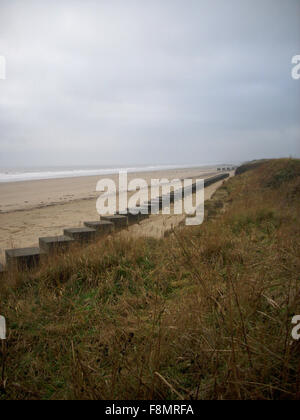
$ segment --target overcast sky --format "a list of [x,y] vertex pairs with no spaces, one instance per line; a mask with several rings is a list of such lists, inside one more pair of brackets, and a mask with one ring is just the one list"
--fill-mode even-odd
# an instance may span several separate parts
[[52,165],[91,164],[95,165],[140,164],[194,164],[226,161],[232,162],[265,157],[300,156],[300,80],[296,81],[291,78],[292,57],[300,53],[300,0],[294,0],[25,0],[0,0],[0,54],[7,58],[7,79],[0,82],[0,165]]

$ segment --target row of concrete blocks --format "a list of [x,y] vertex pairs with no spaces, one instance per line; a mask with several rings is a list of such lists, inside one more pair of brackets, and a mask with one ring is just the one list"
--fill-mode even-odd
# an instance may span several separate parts
[[[28,268],[32,268],[38,265],[43,256],[57,252],[67,250],[72,244],[76,242],[81,244],[90,242],[96,240],[99,236],[112,233],[115,230],[119,230],[126,227],[130,224],[137,223],[149,216],[150,211],[157,207],[163,209],[165,202],[165,197],[158,197],[156,199],[146,203],[141,207],[134,210],[127,210],[126,215],[118,214],[111,216],[102,216],[100,221],[84,222],[85,227],[65,229],[62,236],[39,238],[39,247],[5,250],[7,268],[16,267],[20,269]],[[221,174],[205,180],[204,185],[206,187],[212,184],[228,177],[230,174]],[[170,202],[174,203],[177,199],[182,198],[183,190],[179,190],[171,193]],[[194,193],[198,184],[194,183],[190,189],[190,193]],[[6,270],[0,263],[0,275]]]
[[[177,200],[182,199],[188,195],[196,193],[198,184],[198,182],[195,182],[188,188],[184,190],[183,189],[179,189],[170,193],[170,196],[161,196],[151,200],[144,204],[142,208],[147,212],[154,212],[158,210],[162,210],[163,208],[167,207],[171,204],[175,203]],[[225,173],[208,178],[204,180],[204,188],[205,188],[229,177],[229,173]]]
[[[130,214],[124,215],[117,214],[110,216],[102,216],[99,221],[94,221],[84,222],[84,227],[63,229],[63,235],[59,236],[39,238],[39,247],[35,247],[15,249],[5,250],[6,259],[6,265],[8,269],[14,268],[23,269],[33,268],[37,266],[42,258],[50,254],[67,251],[71,245],[76,243],[83,244],[92,242],[99,238],[99,237],[107,235],[125,228],[130,224],[138,222],[148,216],[146,216],[139,213],[135,215]],[[0,275],[5,272],[5,268],[0,263]]]
[[[39,247],[24,248],[5,250],[6,258],[6,265],[8,269],[15,268],[15,267],[22,270],[24,269],[36,267],[39,263],[41,258],[49,254],[66,251],[72,244],[79,243],[81,244],[90,242],[100,236],[110,233],[114,230],[114,223],[106,220],[102,220],[98,221],[85,223],[85,227],[77,228],[65,229],[62,236],[44,237],[39,239]],[[127,219],[125,216],[123,223],[127,223]],[[2,266],[2,273],[4,272],[4,268]]]
[[225,170],[230,171],[232,171],[236,169],[236,167],[235,166],[231,167],[224,167],[220,168],[220,167],[216,169],[219,171],[227,171]]

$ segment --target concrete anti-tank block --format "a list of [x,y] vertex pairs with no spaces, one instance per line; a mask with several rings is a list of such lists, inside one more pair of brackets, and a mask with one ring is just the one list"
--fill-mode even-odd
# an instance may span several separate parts
[[5,272],[6,271],[4,266],[0,263],[0,279],[1,277]]
[[39,239],[39,243],[40,247],[44,252],[49,253],[53,253],[61,251],[66,251],[74,241],[73,239],[67,236],[57,236],[55,237],[44,237]]
[[140,213],[138,208],[133,208],[131,209],[127,209],[125,213],[119,213],[118,211],[117,215],[123,216],[127,217],[128,223],[129,224],[131,225],[137,223],[141,220]]
[[96,230],[88,227],[84,227],[80,228],[73,228],[65,229],[64,231],[64,235],[69,237],[81,243],[87,243],[92,241],[96,239]]
[[111,222],[107,221],[103,221],[99,220],[101,221],[96,221],[84,222],[84,225],[89,228],[96,230],[97,234],[97,236],[102,235],[108,234],[112,233],[114,229],[114,224]]
[[11,268],[15,267],[19,269],[26,269],[26,268],[30,269],[35,267],[39,264],[41,257],[44,253],[40,248],[34,247],[32,248],[26,248],[6,250],[5,252],[7,265],[10,269]]
[[149,208],[145,206],[140,206],[142,207],[137,207],[134,209],[130,211],[134,212],[138,217],[138,222],[140,222],[145,219],[149,217],[149,214],[151,210],[151,207],[149,211]]
[[126,216],[120,215],[114,215],[112,216],[101,216],[101,220],[106,221],[108,221],[114,223],[116,229],[119,229],[127,227],[128,223],[128,219]]

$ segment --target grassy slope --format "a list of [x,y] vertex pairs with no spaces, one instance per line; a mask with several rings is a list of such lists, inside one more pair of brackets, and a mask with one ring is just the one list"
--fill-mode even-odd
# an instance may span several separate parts
[[12,287],[1,289],[0,313],[7,317],[9,331],[5,393],[0,394],[0,398],[53,398],[156,399],[164,398],[247,399],[295,399],[300,397],[299,343],[291,339],[291,317],[300,313],[300,227],[298,218],[300,207],[300,160],[278,160],[268,162],[225,183],[207,206],[207,220],[202,226],[193,228],[182,227],[163,240],[132,240],[108,239],[103,243],[56,258],[53,263],[29,274],[17,274],[3,280]]

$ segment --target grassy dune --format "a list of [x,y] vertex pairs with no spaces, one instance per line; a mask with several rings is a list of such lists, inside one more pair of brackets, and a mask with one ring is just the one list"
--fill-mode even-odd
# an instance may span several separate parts
[[268,160],[231,179],[220,188],[206,207],[206,222],[200,227],[180,227],[162,240],[127,240],[116,237],[53,259],[51,263],[29,273],[13,273],[2,280],[0,313],[7,318],[9,336],[7,342],[4,381],[0,395],[0,399],[270,399],[300,399],[300,343],[291,339],[291,318],[300,312],[300,160]]

